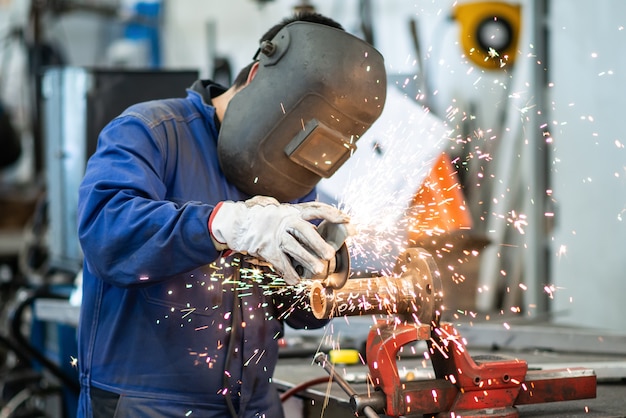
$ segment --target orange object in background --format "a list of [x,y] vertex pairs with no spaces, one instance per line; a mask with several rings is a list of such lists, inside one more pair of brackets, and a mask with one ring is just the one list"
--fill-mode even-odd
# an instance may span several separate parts
[[479,253],[490,243],[488,239],[474,231],[470,210],[466,206],[464,195],[456,169],[446,153],[442,153],[432,167],[430,172],[415,195],[408,213],[407,237],[409,246],[422,248],[434,256],[440,268],[445,304],[446,308],[441,317],[446,320],[451,320],[456,311],[475,311],[480,263]]
[[463,193],[456,170],[453,166],[449,157],[446,153],[442,153],[415,196],[409,211],[410,215],[408,230],[408,238],[410,243],[417,243],[434,236],[461,230],[471,229],[472,225],[471,217],[466,205]]

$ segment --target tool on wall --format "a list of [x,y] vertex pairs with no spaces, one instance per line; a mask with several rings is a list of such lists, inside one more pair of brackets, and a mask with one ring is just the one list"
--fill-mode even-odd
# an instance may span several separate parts
[[467,56],[472,62],[480,67],[491,70],[497,70],[514,63],[517,53],[517,46],[520,32],[521,6],[499,2],[474,2],[456,5],[454,9],[452,18],[460,23],[460,36],[461,44]]

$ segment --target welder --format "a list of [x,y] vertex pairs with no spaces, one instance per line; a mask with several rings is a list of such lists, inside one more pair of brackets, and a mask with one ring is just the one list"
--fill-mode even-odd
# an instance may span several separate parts
[[369,44],[345,32],[336,21],[311,12],[285,19],[264,34],[252,63],[242,70],[228,89],[207,80],[199,80],[188,89],[186,97],[134,104],[102,129],[95,153],[90,157],[79,193],[79,236],[84,255],[83,292],[79,329],[80,417],[162,417],[185,416],[214,417],[280,417],[284,415],[272,380],[283,323],[298,328],[319,328],[327,322],[315,318],[297,292],[301,275],[294,265],[318,274],[337,249],[322,238],[315,227],[319,223],[343,224],[350,219],[336,208],[315,201],[315,186],[322,177],[330,177],[352,153],[359,138],[380,115],[387,94],[383,57]]

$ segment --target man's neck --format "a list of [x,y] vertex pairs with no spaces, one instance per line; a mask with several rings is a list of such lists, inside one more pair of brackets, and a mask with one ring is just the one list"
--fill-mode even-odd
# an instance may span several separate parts
[[216,110],[216,114],[220,122],[222,122],[224,117],[225,112],[229,102],[238,90],[233,86],[220,95],[212,98],[212,103]]

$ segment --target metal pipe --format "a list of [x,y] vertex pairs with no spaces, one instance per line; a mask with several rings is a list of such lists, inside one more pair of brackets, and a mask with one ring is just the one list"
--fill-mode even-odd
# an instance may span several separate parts
[[[373,405],[360,405],[358,401],[360,397],[357,393],[345,379],[336,372],[334,367],[328,360],[326,355],[320,352],[315,356],[314,361],[325,369],[330,376],[344,391],[349,396],[351,405],[356,413],[362,413],[369,418],[380,418]],[[373,403],[378,403],[379,409],[383,410],[385,401],[383,397],[378,396]]]
[[330,318],[338,316],[355,316],[365,314],[393,314],[406,316],[419,323],[430,323],[439,317],[443,308],[442,304],[443,294],[440,274],[430,253],[420,248],[410,248],[400,258],[396,270],[398,275],[352,279],[347,280],[344,286],[339,289],[333,289],[325,286],[320,282],[316,282],[311,286],[310,305],[316,318],[321,319]]

